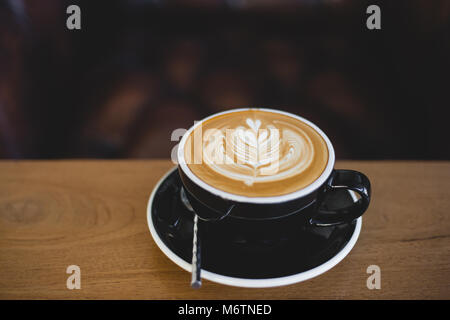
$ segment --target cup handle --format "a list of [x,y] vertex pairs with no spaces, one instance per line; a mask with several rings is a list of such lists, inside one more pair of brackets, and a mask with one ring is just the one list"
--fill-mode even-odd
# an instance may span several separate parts
[[[368,207],[371,195],[371,188],[369,179],[362,173],[352,170],[333,170],[318,198],[317,203],[317,214],[310,219],[310,224],[314,226],[329,226],[352,222],[354,220],[362,215]],[[355,202],[349,206],[343,208],[333,209],[326,209],[321,207],[326,197],[326,194],[340,189],[351,190],[359,194],[360,198]]]

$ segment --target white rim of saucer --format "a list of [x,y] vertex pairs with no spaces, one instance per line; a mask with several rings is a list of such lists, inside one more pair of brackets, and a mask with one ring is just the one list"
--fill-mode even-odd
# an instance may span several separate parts
[[[226,276],[202,269],[201,274],[201,278],[214,282],[226,285],[238,287],[257,288],[264,288],[288,285],[304,281],[318,276],[331,269],[346,257],[356,243],[360,233],[362,224],[362,217],[358,217],[355,228],[353,233],[347,244],[334,256],[323,264],[306,271],[296,274],[288,276],[274,278],[260,279],[251,279]],[[165,255],[177,265],[186,271],[192,273],[192,265],[184,260],[167,247],[159,236],[153,224],[151,208],[156,191],[160,185],[177,167],[174,167],[161,178],[155,186],[150,196],[147,207],[147,220],[150,232],[156,244]],[[358,199],[352,191],[350,193],[355,202]]]
[[[327,180],[333,169],[335,161],[335,156],[334,149],[331,142],[324,132],[318,127],[318,126],[306,119],[297,115],[288,112],[266,108],[239,108],[220,112],[207,117],[198,122],[185,133],[178,146],[177,155],[178,164],[182,170],[195,184],[208,191],[225,199],[241,202],[250,203],[273,203],[289,201],[309,194],[319,188]],[[249,110],[258,110],[264,112],[276,113],[292,117],[310,126],[323,138],[327,145],[328,151],[328,161],[323,173],[314,182],[303,188],[294,192],[280,196],[262,197],[251,197],[234,194],[220,190],[206,183],[197,177],[189,168],[184,157],[184,145],[191,132],[202,123],[210,118],[229,113],[244,111],[248,111]]]

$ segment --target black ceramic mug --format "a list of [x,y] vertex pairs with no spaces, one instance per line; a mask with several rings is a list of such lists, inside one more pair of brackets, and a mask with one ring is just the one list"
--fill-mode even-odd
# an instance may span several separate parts
[[[304,188],[285,195],[265,197],[250,197],[229,193],[218,189],[204,182],[189,169],[184,156],[184,147],[187,139],[192,131],[203,122],[211,118],[226,113],[243,111],[248,109],[235,109],[213,115],[198,122],[185,133],[178,147],[178,168],[185,192],[190,204],[195,212],[202,221],[206,230],[213,230],[222,235],[234,235],[233,239],[241,237],[258,237],[265,238],[273,236],[278,237],[284,233],[288,234],[291,230],[298,230],[298,226],[305,227],[315,226],[322,227],[352,222],[363,214],[369,206],[371,190],[369,179],[362,173],[351,170],[334,169],[335,155],[333,147],[327,136],[315,125],[309,121],[296,115],[277,110],[265,109],[260,110],[286,115],[302,121],[314,129],[325,140],[328,150],[328,160],[325,169],[317,179]],[[345,207],[335,206],[327,200],[327,206],[323,206],[325,199],[335,193],[335,192],[350,191],[354,196],[355,200],[352,205]]]

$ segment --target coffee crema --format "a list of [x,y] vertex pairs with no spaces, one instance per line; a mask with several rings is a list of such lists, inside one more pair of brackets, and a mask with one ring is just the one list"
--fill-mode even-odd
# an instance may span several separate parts
[[328,150],[326,142],[321,135],[305,122],[291,116],[262,109],[249,109],[221,114],[204,121],[191,132],[184,145],[184,158],[190,170],[201,180],[217,189],[233,194],[251,197],[267,197],[288,194],[299,190],[314,182],[324,171],[328,161]]

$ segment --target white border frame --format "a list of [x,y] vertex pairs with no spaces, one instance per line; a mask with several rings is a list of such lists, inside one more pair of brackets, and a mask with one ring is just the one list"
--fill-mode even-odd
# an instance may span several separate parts
[[[362,217],[358,217],[354,231],[349,241],[339,253],[326,262],[310,270],[289,276],[275,278],[261,279],[249,279],[226,276],[208,271],[202,269],[201,276],[203,278],[221,284],[239,287],[256,288],[261,288],[274,287],[292,284],[304,281],[316,277],[332,268],[345,258],[357,242],[361,230],[362,222]],[[160,185],[177,167],[174,167],[161,178],[155,186],[150,196],[147,207],[147,220],[150,232],[156,244],[165,255],[177,265],[188,272],[192,273],[192,265],[186,262],[167,247],[157,233],[153,224],[151,208],[156,191]],[[355,201],[358,200],[353,193],[350,193]],[[185,284],[188,285],[188,279]]]
[[[283,202],[299,198],[309,194],[317,189],[327,180],[333,169],[335,161],[335,156],[334,149],[329,139],[321,129],[311,122],[299,116],[286,112],[278,110],[262,108],[241,108],[239,109],[234,109],[214,114],[198,122],[185,133],[178,146],[177,157],[178,164],[182,170],[194,183],[212,193],[225,199],[239,202],[252,203],[274,203]],[[327,144],[329,155],[327,165],[321,175],[314,182],[300,190],[287,194],[279,196],[265,197],[250,197],[233,194],[218,189],[206,183],[198,178],[189,168],[184,157],[184,146],[191,132],[205,121],[214,117],[221,115],[236,112],[247,111],[249,110],[256,110],[264,112],[268,112],[281,114],[292,117],[303,122],[311,127],[320,134]]]

